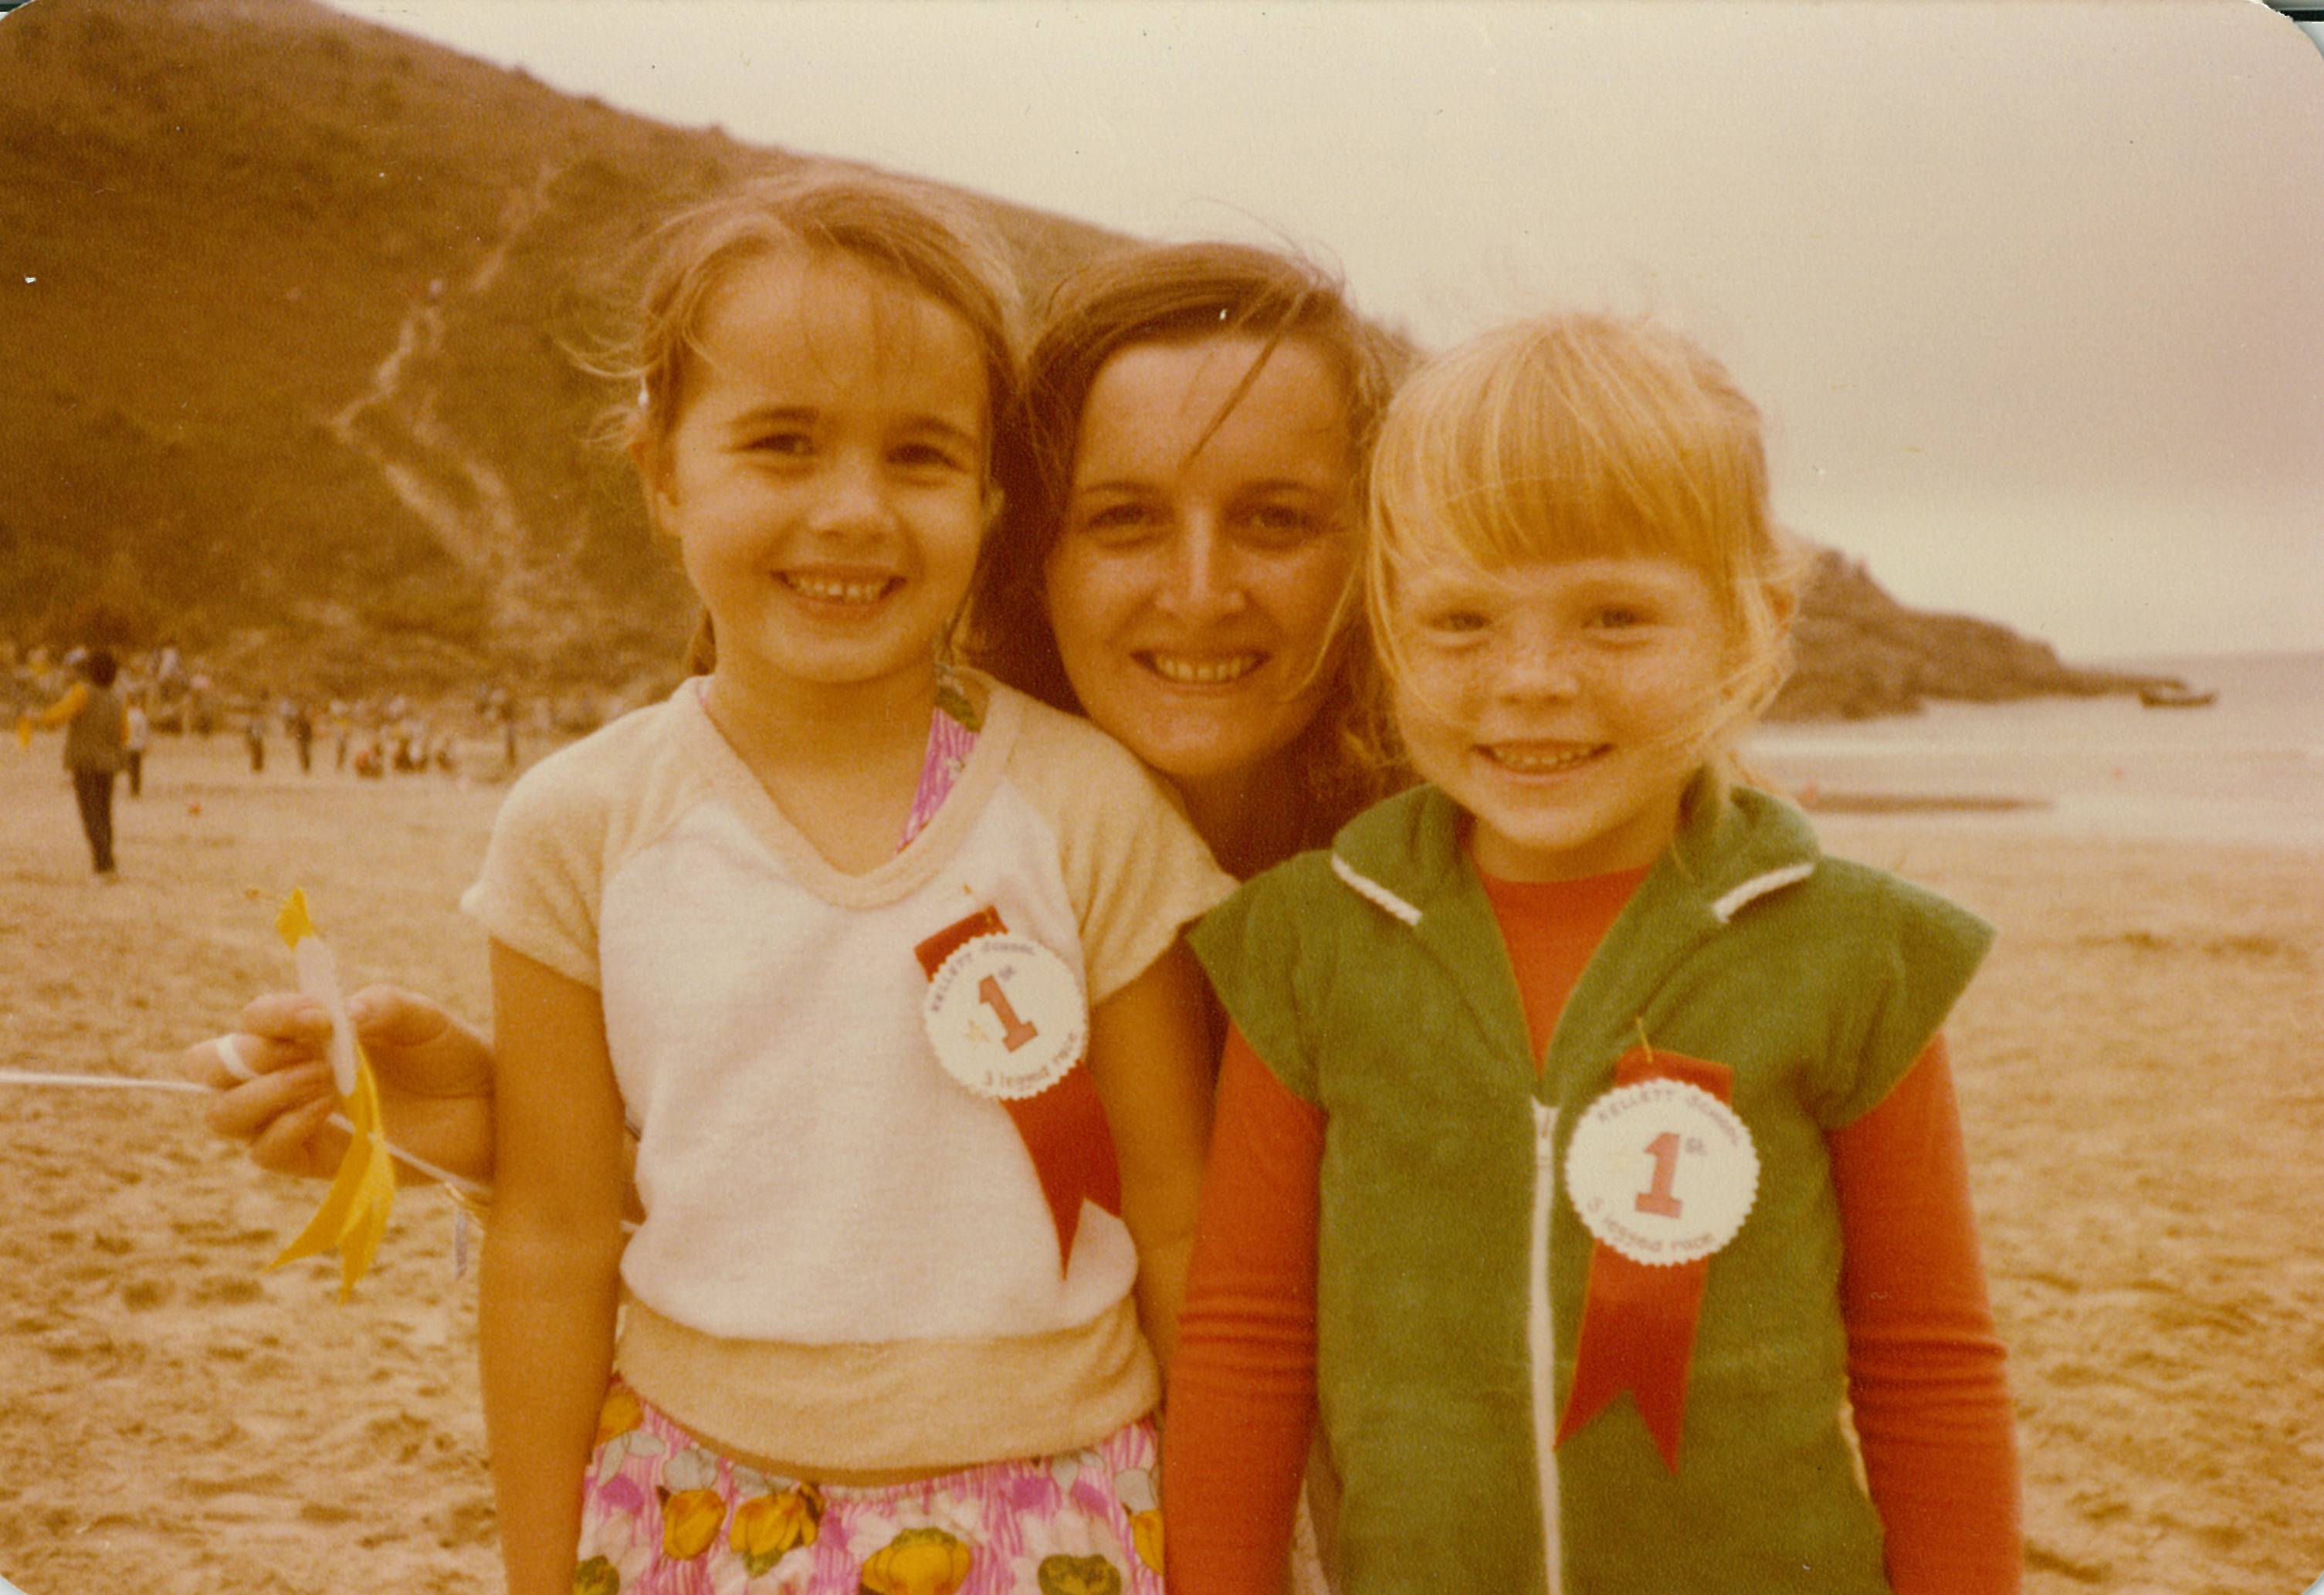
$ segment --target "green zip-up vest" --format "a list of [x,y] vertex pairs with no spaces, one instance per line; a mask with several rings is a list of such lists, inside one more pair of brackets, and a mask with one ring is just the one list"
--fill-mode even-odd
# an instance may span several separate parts
[[[1414,1591],[1886,1591],[1879,1526],[1842,1431],[1846,1343],[1837,1300],[1841,1244],[1824,1136],[1878,1103],[1931,1038],[1981,957],[1991,931],[1966,911],[1883,871],[1821,856],[1805,819],[1781,799],[1697,779],[1681,833],[1630,899],[1572,993],[1537,1078],[1515,976],[1448,798],[1425,786],[1384,802],[1345,826],[1329,853],[1305,853],[1255,880],[1197,927],[1192,942],[1234,1021],[1283,1084],[1328,1114],[1320,1188],[1318,1379],[1323,1426],[1344,1487],[1336,1547],[1343,1595],[1410,1595]],[[1530,1305],[1539,1105],[1556,1111],[1548,1169],[1561,1172],[1567,1139],[1643,1027],[1651,1046],[1724,1065],[1762,1165],[1756,1203],[1736,1238],[1711,1259],[1687,1392],[1678,1472],[1667,1472],[1631,1400],[1621,1396],[1547,1458],[1536,1458]],[[1558,1414],[1571,1385],[1593,1238],[1556,1189],[1547,1226],[1550,1368]]]

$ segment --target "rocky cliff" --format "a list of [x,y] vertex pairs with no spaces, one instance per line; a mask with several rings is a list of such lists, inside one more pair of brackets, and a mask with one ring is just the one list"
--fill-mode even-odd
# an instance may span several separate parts
[[1993,622],[1967,616],[1915,611],[1902,605],[1879,586],[1861,562],[1826,548],[1816,551],[1794,631],[1795,669],[1770,715],[1775,719],[1855,719],[1913,711],[1928,698],[1995,702],[2046,695],[2091,696],[2130,691],[2176,679],[2079,668],[2061,662],[2052,645]]

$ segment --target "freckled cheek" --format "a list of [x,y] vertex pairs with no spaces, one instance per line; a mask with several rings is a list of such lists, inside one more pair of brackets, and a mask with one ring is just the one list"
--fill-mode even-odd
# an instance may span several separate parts
[[1722,686],[1717,675],[1696,661],[1674,659],[1642,661],[1628,670],[1611,673],[1601,691],[1611,710],[1635,716],[1673,722],[1699,715],[1717,702]]
[[[1523,644],[1508,637],[1488,634],[1456,649],[1421,651],[1423,676],[1452,703],[1480,704],[1517,685],[1525,685],[1540,673],[1544,661]],[[1554,661],[1561,673],[1586,679],[1587,666],[1571,656]]]
[[1393,692],[1390,708],[1397,724],[1410,742],[1466,742],[1470,727],[1479,713],[1480,699],[1473,664],[1466,659],[1410,659]]
[[1443,699],[1433,701],[1415,691],[1398,690],[1390,706],[1411,769],[1424,779],[1455,787],[1462,779],[1468,753],[1474,742],[1471,720],[1456,713],[1447,715]]

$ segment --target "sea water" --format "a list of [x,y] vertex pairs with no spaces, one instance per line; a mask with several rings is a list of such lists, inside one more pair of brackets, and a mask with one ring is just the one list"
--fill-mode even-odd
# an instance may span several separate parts
[[2130,695],[2089,698],[2044,697],[1997,705],[1935,702],[1921,713],[1862,722],[1769,725],[1755,733],[1744,753],[1755,770],[1795,793],[2015,800],[2022,808],[1914,815],[1914,820],[2004,830],[2324,849],[2324,651],[2159,658],[2107,661],[2116,668],[2182,678],[2192,689],[2218,691],[2217,703],[2202,708],[2148,708]]

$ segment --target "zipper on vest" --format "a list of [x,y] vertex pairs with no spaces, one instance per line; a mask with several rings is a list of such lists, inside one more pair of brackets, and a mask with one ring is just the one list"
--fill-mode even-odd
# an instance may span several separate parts
[[1536,1099],[1532,1103],[1536,1136],[1527,1314],[1534,1434],[1544,1546],[1545,1587],[1550,1595],[1558,1595],[1561,1583],[1560,1520],[1555,1457],[1555,1360],[1549,1281],[1550,1222],[1555,1185],[1553,1147],[1557,1114],[1554,1108]]

